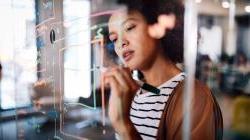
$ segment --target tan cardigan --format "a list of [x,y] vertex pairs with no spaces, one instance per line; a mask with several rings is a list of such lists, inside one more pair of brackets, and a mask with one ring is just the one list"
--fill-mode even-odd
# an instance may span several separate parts
[[[221,140],[223,135],[223,121],[220,108],[216,101],[214,97],[208,88],[197,81],[195,81],[195,93],[191,101],[192,105],[191,120],[191,131],[190,129],[191,136],[191,140]],[[165,107],[160,124],[158,133],[157,138],[159,140],[182,140],[183,115],[182,111],[183,101],[183,88],[184,82],[181,82],[175,89],[169,98]]]

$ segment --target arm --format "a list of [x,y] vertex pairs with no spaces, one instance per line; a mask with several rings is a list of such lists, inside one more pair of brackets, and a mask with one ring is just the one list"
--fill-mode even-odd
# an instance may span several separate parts
[[127,124],[123,126],[125,126],[125,130],[124,128],[123,131],[119,131],[118,133],[121,139],[124,140],[141,140],[141,138],[139,134],[130,120],[124,124]]
[[223,132],[223,120],[220,108],[215,98],[211,92],[206,86],[201,84],[196,81],[195,95],[193,103],[193,110],[194,108],[192,119],[193,123],[192,124],[193,126],[191,132],[191,138],[195,140],[198,139],[202,138],[206,140],[222,140]]
[[132,78],[130,74],[130,70],[126,68],[122,68],[121,67],[117,68],[113,68],[104,73],[105,83],[109,85],[111,89],[111,94],[109,102],[109,116],[113,127],[117,133],[118,133],[122,140],[140,140],[141,138],[139,134],[136,130],[130,119],[129,114],[130,116],[130,109],[132,101],[136,92],[139,88],[139,87]]

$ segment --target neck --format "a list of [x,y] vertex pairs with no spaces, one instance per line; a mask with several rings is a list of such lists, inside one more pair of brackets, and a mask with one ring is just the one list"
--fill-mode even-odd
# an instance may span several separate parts
[[141,70],[142,74],[143,73],[145,81],[146,82],[156,87],[160,86],[162,84],[166,81],[170,79],[182,71],[178,68],[177,68],[175,64],[173,64],[170,60],[163,58],[159,58],[161,59],[156,59],[155,63],[150,67],[147,69]]

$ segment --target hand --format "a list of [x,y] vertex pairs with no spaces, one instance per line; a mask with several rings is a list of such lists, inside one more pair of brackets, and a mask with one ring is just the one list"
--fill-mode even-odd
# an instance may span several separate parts
[[132,78],[130,69],[121,67],[116,67],[108,70],[104,73],[104,77],[105,83],[109,85],[111,89],[111,94],[109,102],[109,116],[112,124],[114,128],[118,133],[122,133],[126,131],[127,128],[131,128],[132,124],[133,125],[129,118],[131,104],[134,97],[134,96],[139,88],[139,86]]

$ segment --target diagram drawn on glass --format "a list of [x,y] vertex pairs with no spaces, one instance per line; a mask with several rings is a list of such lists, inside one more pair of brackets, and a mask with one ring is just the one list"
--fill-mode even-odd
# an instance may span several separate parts
[[[62,139],[65,137],[69,137],[79,139],[84,139],[85,135],[72,132],[66,128],[73,122],[68,122],[67,117],[74,112],[75,108],[79,108],[83,110],[90,110],[90,112],[94,113],[96,118],[83,119],[78,122],[74,122],[75,126],[79,128],[83,128],[96,122],[101,122],[102,127],[100,131],[100,136],[106,133],[106,129],[105,126],[107,122],[106,107],[107,106],[106,99],[107,101],[102,76],[102,70],[110,64],[112,64],[112,60],[108,60],[107,45],[106,35],[107,31],[107,20],[103,21],[98,19],[106,18],[115,11],[113,7],[110,8],[113,10],[103,10],[91,13],[91,9],[90,1],[67,1],[63,2],[64,19],[59,19],[55,16],[57,13],[54,8],[58,4],[57,1],[47,0],[39,1],[37,14],[38,20],[36,27],[36,36],[38,51],[37,63],[38,67],[38,80],[34,85],[34,87],[45,87],[52,98],[51,98],[46,101],[52,101],[52,106],[45,110],[41,109],[41,113],[47,116],[50,120],[54,121],[54,139]],[[37,122],[39,121],[33,118],[29,124],[37,128],[38,133],[41,126]],[[36,100],[34,101],[38,108],[43,108],[43,104]],[[81,8],[80,12],[72,11],[72,8]],[[71,9],[66,7],[70,4]]]
[[[55,42],[63,40],[65,41],[67,45],[59,50],[59,59],[64,55],[64,66],[59,66],[60,70],[60,93],[65,93],[60,95],[60,110],[62,111],[60,115],[60,131],[63,135],[74,138],[79,139],[84,139],[79,135],[75,134],[64,128],[64,126],[69,125],[65,121],[65,117],[70,110],[76,106],[89,109],[96,113],[97,116],[93,118],[85,120],[82,122],[76,123],[76,127],[83,128],[87,125],[93,125],[93,120],[97,119],[102,121],[103,129],[99,135],[102,135],[106,133],[105,127],[107,118],[105,112],[106,105],[105,92],[104,85],[102,77],[102,70],[109,65],[106,52],[107,46],[107,42],[105,38],[105,30],[107,30],[107,21],[103,22],[98,22],[94,24],[92,22],[96,19],[104,17],[105,18],[112,14],[115,10],[106,10],[101,12],[97,12],[93,14],[88,15],[88,20],[84,21],[85,17],[78,17],[72,20],[64,22],[64,24],[68,29],[68,35],[66,32],[64,37],[55,41]],[[90,104],[83,101],[77,102],[71,102],[71,98],[75,96],[71,93],[76,93],[80,91],[81,97],[87,98]],[[77,85],[67,87],[73,79],[71,79],[74,74],[83,76],[81,77],[74,78],[75,81],[81,81],[84,75],[86,80],[81,82],[76,84]],[[77,63],[79,61],[69,57],[71,53],[79,56],[75,58],[82,60],[88,61],[81,64]],[[80,23],[84,23],[89,26],[85,26],[82,24],[80,30],[75,30],[73,27]],[[77,36],[82,33],[82,38],[85,34],[85,38],[80,39],[83,41],[77,41]],[[97,106],[101,103],[101,111]],[[92,37],[86,39],[86,34]],[[101,101],[97,101],[98,95],[101,99]],[[89,56],[90,60],[82,56]],[[86,51],[91,51],[91,53],[87,54]],[[64,78],[64,84],[61,83],[63,78]],[[89,85],[91,86],[87,87],[84,85]],[[81,54],[76,53],[81,51]],[[88,83],[89,80],[92,83]],[[62,72],[64,69],[64,73]]]

